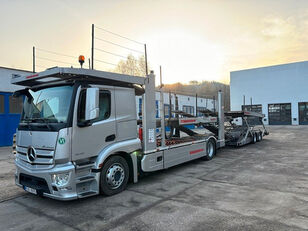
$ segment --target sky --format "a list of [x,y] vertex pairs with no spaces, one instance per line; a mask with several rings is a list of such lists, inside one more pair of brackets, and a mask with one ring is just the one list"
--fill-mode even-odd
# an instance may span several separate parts
[[[78,67],[78,57],[81,53],[88,59],[91,53],[91,25],[95,23],[95,37],[121,45],[122,48],[95,38],[95,48],[120,55],[116,56],[95,49],[95,59],[106,62],[94,62],[94,69],[109,71],[115,67],[111,64],[117,64],[122,56],[126,57],[130,53],[137,57],[144,51],[144,42],[147,46],[148,60],[151,69],[158,75],[161,64],[164,83],[173,83],[178,82],[187,83],[193,80],[201,81],[205,80],[229,83],[230,71],[308,60],[308,1],[304,0],[197,0],[91,0],[87,1],[75,0],[0,0],[0,52],[0,66],[32,70],[32,47],[36,46],[36,70],[40,71],[53,66],[71,66]],[[102,28],[132,39],[141,43],[136,43],[113,35],[97,28]],[[45,50],[67,55],[61,56],[45,52]],[[89,67],[87,62],[84,67]]]

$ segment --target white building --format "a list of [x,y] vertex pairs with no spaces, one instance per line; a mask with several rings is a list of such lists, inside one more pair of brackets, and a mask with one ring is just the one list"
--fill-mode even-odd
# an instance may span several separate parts
[[308,124],[308,61],[300,62],[265,67],[236,71],[230,72],[230,90],[231,110],[242,110],[244,107],[248,110],[252,110],[261,112],[265,114],[264,123],[271,125],[285,125],[289,124],[296,125],[301,125]]

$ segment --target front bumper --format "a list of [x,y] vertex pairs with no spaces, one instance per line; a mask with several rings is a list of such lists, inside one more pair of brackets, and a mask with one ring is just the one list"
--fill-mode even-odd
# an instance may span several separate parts
[[[76,187],[75,176],[75,169],[74,164],[70,163],[55,165],[52,169],[38,170],[32,170],[27,168],[23,166],[15,160],[16,167],[15,180],[16,185],[22,188],[26,186],[30,188],[36,189],[38,195],[40,195],[59,200],[73,200],[78,198]],[[70,173],[68,182],[65,186],[61,187],[57,187],[52,181],[51,176],[53,174],[57,174],[60,173]]]

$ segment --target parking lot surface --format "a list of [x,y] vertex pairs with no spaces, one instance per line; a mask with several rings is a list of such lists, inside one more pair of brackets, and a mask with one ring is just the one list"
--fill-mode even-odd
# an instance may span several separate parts
[[170,230],[308,230],[308,126],[276,126],[269,127],[270,135],[260,142],[239,148],[225,148],[218,151],[216,158],[207,162],[198,160],[162,171],[156,172],[144,177],[136,184],[129,184],[127,190],[117,195],[111,197],[97,196],[76,201],[64,202],[38,197],[25,192],[14,185],[14,168],[13,159],[8,148],[0,148],[0,230]]

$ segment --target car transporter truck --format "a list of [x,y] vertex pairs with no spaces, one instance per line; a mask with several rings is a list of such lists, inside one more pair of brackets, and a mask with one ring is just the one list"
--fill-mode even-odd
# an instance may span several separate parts
[[[62,68],[56,67],[26,76],[12,75],[12,82],[25,88],[15,92],[14,96],[24,96],[24,103],[20,123],[16,133],[15,162],[16,166],[15,181],[18,186],[31,193],[60,200],[70,200],[99,194],[112,195],[123,191],[129,181],[136,183],[142,173],[162,170],[194,159],[201,158],[208,160],[212,159],[218,149],[228,144],[239,146],[261,140],[264,135],[268,134],[262,122],[263,115],[251,112],[236,112],[224,114],[222,93],[218,92],[218,113],[213,115],[205,113],[199,117],[194,117],[178,111],[174,113],[178,115],[173,118],[165,119],[163,107],[163,92],[160,98],[160,118],[156,118],[155,97],[155,76],[153,72],[145,77],[140,77],[80,68]],[[143,99],[141,120],[137,119],[136,104],[136,95],[142,95]],[[246,119],[249,115],[258,118],[263,127],[257,129],[249,124]],[[244,119],[243,125],[236,125],[231,120],[236,117],[240,117]],[[191,130],[185,125],[194,125],[204,129]],[[171,128],[167,135],[166,125]],[[225,126],[225,122],[230,122],[231,126]]]

